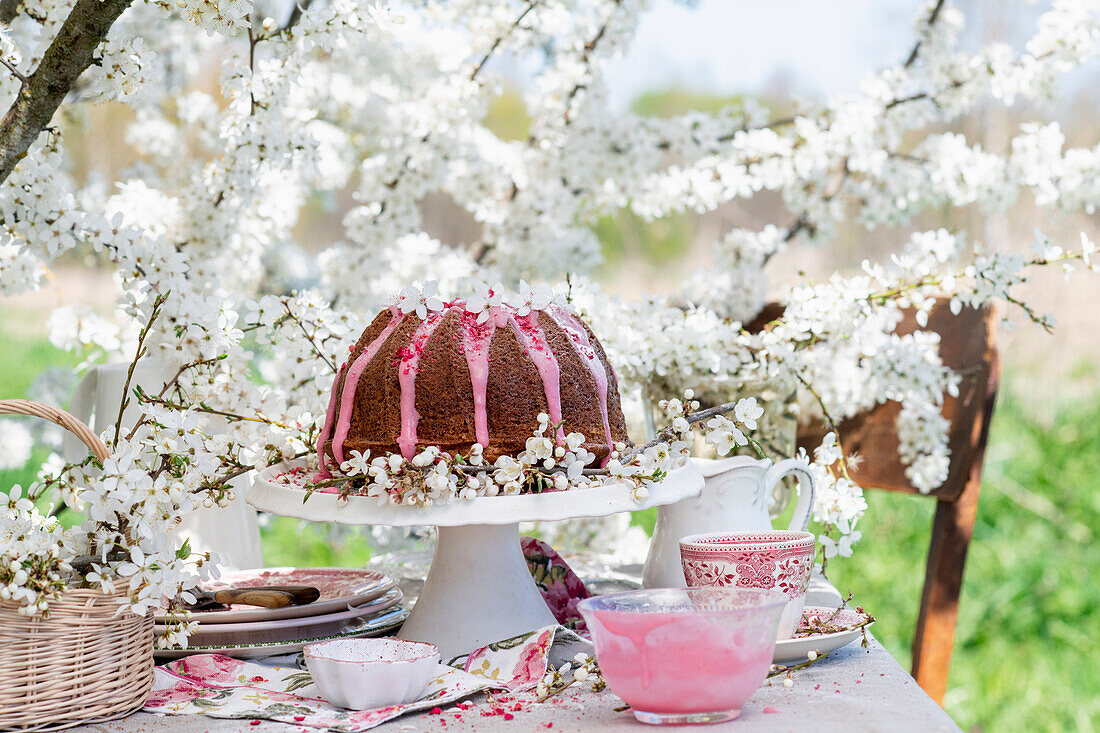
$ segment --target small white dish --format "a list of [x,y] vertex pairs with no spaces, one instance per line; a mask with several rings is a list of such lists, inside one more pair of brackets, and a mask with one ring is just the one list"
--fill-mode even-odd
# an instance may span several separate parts
[[[787,665],[808,660],[808,653],[812,651],[823,654],[842,648],[861,636],[862,628],[836,632],[810,635],[778,640],[775,647],[773,663]],[[853,610],[844,609],[835,617],[835,622],[839,627],[859,623],[864,617]],[[806,606],[802,616],[830,617],[836,609]]]
[[413,702],[422,695],[433,677],[437,674],[440,657],[438,648],[433,644],[390,638],[371,639],[341,639],[306,646],[304,650],[305,661],[314,682],[326,700],[337,706],[358,710],[371,709]]

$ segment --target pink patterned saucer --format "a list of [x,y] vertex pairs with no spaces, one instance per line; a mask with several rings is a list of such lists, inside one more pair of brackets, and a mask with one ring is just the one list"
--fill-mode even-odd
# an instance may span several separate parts
[[[798,636],[788,639],[781,639],[776,642],[773,663],[787,665],[806,661],[811,650],[823,654],[842,648],[861,636],[862,628],[828,633],[816,633],[804,636]],[[830,624],[843,627],[860,623],[867,616],[851,609],[842,609]],[[822,607],[806,607],[803,612],[803,618],[828,618],[836,608]],[[799,628],[806,628],[801,623]]]

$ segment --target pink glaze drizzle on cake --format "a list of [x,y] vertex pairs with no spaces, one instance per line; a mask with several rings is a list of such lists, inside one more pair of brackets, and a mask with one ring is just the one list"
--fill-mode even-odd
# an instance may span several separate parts
[[408,346],[401,350],[398,368],[398,377],[400,385],[400,417],[401,433],[397,440],[403,457],[407,460],[414,456],[417,443],[417,427],[419,420],[419,414],[415,407],[415,382],[420,360],[433,333],[443,320],[448,310],[437,313],[430,313],[415,331]]
[[[352,407],[360,376],[385,341],[403,319],[404,315],[400,314],[395,306],[391,306],[390,311],[392,316],[391,320],[379,335],[354,361],[348,371],[341,396],[339,413],[332,445],[333,454],[339,464],[344,461],[343,446],[349,432]],[[323,447],[324,437],[319,443],[319,451],[323,456]],[[325,423],[331,419],[331,407]]]
[[335,408],[339,398],[339,388],[340,376],[347,368],[346,360],[340,367],[337,373],[332,386],[325,421],[315,447],[319,457],[319,476],[323,479],[331,478],[332,474],[327,467],[327,458],[324,448],[324,444],[331,436],[336,413]]
[[525,316],[508,315],[508,323],[515,333],[519,343],[536,367],[541,377],[548,406],[548,411],[551,422],[559,424],[556,435],[557,444],[564,443],[565,437],[564,430],[560,425],[562,418],[560,395],[560,370],[557,360],[538,323],[538,312],[532,312]]
[[[599,421],[587,410],[576,428],[596,435],[602,429],[603,437],[586,444],[606,463],[603,447],[612,452],[615,440],[626,440],[621,412],[613,389],[614,371],[581,321],[566,308],[558,305],[542,310],[532,310],[521,316],[513,305],[492,305],[487,312],[468,312],[466,300],[457,299],[420,319],[415,312],[404,314],[395,306],[389,307],[389,321],[380,313],[377,322],[387,324],[356,357],[343,364],[331,391],[326,419],[317,443],[321,478],[328,478],[331,465],[344,463],[348,441],[364,441],[361,435],[350,436],[363,377],[369,368],[376,377],[389,369],[390,359],[384,364],[376,364],[378,355],[407,316],[416,323],[416,328],[401,329],[403,342],[391,364],[397,369],[397,385],[381,388],[394,400],[387,404],[399,414],[399,436],[381,434],[369,441],[374,446],[386,446],[387,439],[395,444],[387,450],[398,452],[408,461],[416,454],[421,416],[417,408],[418,374],[428,380],[429,389],[438,370],[452,368],[449,344],[453,339],[467,369],[470,391],[460,390],[472,400],[473,423],[456,421],[466,440],[476,442],[488,451],[500,450],[498,443],[509,445],[508,452],[521,451],[524,438],[513,437],[510,427],[500,435],[489,435],[495,406],[488,401],[490,368],[514,369],[514,351],[501,352],[510,356],[494,357],[493,339],[505,335],[508,343],[515,337],[515,345],[537,372],[542,385],[546,411],[556,427],[554,439],[559,444],[564,443],[563,417],[568,410],[561,393],[561,381],[567,377],[573,385],[581,373],[587,372],[589,391],[571,399],[600,404]],[[559,329],[572,346],[556,353],[540,320],[543,313],[553,322],[554,339]],[[503,396],[511,410],[524,410],[532,418],[543,409],[536,398],[517,405],[512,391]],[[432,343],[444,333],[449,346],[438,354]],[[446,394],[424,394],[420,397],[437,403]],[[366,394],[379,393],[379,385],[372,384]],[[505,377],[504,384],[515,384],[515,377]],[[355,423],[355,431],[367,430],[363,424]],[[378,430],[372,417],[369,430]],[[505,358],[499,366],[491,358]]]
[[496,327],[495,320],[491,316],[486,322],[478,322],[477,314],[465,312],[462,315],[463,337],[461,348],[469,368],[474,398],[474,416],[476,441],[484,447],[488,446],[489,438],[486,399],[488,376],[489,347]]
[[566,334],[597,385],[602,420],[609,454],[603,461],[604,466],[610,458],[610,454],[615,449],[609,422],[607,401],[608,395],[608,380],[606,370],[580,321],[565,309],[555,305],[546,312]]

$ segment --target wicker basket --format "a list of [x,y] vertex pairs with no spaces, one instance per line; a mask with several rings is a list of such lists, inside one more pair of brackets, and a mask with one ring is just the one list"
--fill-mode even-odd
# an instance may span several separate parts
[[[91,589],[70,590],[50,602],[50,615],[30,617],[17,613],[17,604],[0,600],[0,730],[38,731],[53,730],[122,717],[142,708],[153,683],[153,616],[139,617],[128,611],[117,613],[126,590],[123,586],[114,595]],[[20,414],[42,417],[70,430],[102,460],[109,454],[105,445],[90,429],[67,412],[25,400],[0,400],[0,414]]]

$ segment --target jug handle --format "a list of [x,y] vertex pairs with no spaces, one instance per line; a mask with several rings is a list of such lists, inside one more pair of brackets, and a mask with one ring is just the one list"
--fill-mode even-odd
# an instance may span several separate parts
[[[93,425],[92,416],[98,385],[98,370],[97,366],[92,366],[78,384],[68,406],[68,411],[79,420],[87,425],[92,426],[97,434],[101,432],[99,424]],[[88,453],[87,447],[71,433],[66,432],[63,439],[63,454],[66,462],[80,462]]]
[[764,497],[769,495],[781,479],[789,475],[794,475],[799,485],[797,505],[787,530],[798,531],[806,531],[813,511],[816,488],[814,478],[807,464],[803,461],[792,458],[783,460],[775,464],[765,473],[762,484]]

